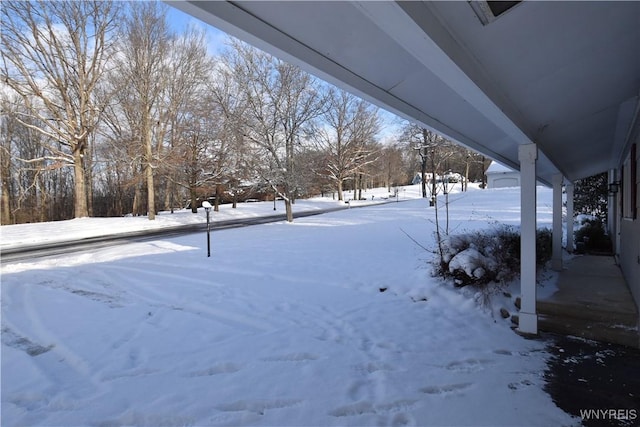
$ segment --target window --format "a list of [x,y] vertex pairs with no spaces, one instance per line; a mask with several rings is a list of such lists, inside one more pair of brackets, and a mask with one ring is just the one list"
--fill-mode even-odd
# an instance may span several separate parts
[[483,25],[487,25],[495,20],[500,16],[522,2],[520,1],[484,1],[474,0],[468,2],[480,20]]
[[497,17],[504,13],[519,3],[521,1],[487,1],[488,6],[494,16]]

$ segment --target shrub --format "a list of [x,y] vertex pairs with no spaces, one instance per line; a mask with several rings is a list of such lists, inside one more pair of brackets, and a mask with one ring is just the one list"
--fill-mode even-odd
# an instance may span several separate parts
[[611,252],[611,241],[609,237],[606,233],[601,219],[594,217],[584,217],[581,221],[580,228],[575,233],[575,238],[576,242],[581,243],[586,251],[591,252]]
[[538,266],[543,266],[550,260],[552,256],[552,231],[547,228],[542,228],[537,230],[536,243],[536,260]]
[[[520,269],[520,234],[513,227],[504,225],[492,230],[485,230],[464,234],[447,236],[442,242],[442,257],[438,262],[436,273],[453,279],[456,286],[476,285],[483,286],[493,281],[498,282],[511,280],[519,275]],[[551,259],[552,243],[551,231],[547,229],[538,229],[536,243],[537,257],[537,264],[541,266]]]

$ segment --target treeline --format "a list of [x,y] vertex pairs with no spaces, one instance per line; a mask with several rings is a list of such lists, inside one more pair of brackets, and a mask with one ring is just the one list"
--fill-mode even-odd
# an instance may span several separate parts
[[1,224],[57,220],[88,216],[147,215],[152,220],[158,211],[185,207],[188,202],[195,212],[199,199],[212,198],[216,204],[258,197],[284,199],[289,220],[294,199],[324,193],[334,193],[341,200],[345,191],[409,184],[420,170],[442,174],[450,170],[477,179],[482,177],[483,165],[477,156],[425,130],[406,124],[397,136],[397,142],[379,142],[382,124],[380,111],[363,100],[320,81],[296,67],[229,37],[224,54],[210,55],[205,33],[193,27],[176,33],[167,25],[166,6],[155,2],[71,1],[2,1],[1,175],[2,195]]

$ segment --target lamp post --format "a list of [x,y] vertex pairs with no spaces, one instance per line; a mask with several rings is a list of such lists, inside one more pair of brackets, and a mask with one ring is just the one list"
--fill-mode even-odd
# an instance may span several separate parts
[[208,201],[203,201],[202,205],[205,209],[206,213],[207,227],[207,257],[210,257],[210,213],[212,206]]

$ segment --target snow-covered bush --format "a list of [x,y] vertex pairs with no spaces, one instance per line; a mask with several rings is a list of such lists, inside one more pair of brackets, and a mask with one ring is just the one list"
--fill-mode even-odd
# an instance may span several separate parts
[[609,237],[606,233],[605,228],[601,219],[595,216],[580,214],[576,219],[578,223],[578,227],[575,231],[575,240],[577,243],[580,250],[584,250],[588,252],[611,252],[611,241]]
[[[511,226],[500,226],[494,229],[484,230],[466,234],[450,235],[441,241],[442,257],[436,263],[436,273],[445,277],[452,277],[456,286],[475,285],[485,285],[493,281],[497,282],[508,281],[514,278],[519,274],[520,266],[520,233]],[[547,229],[539,229],[537,235],[537,265],[544,265],[551,257],[551,231]]]

